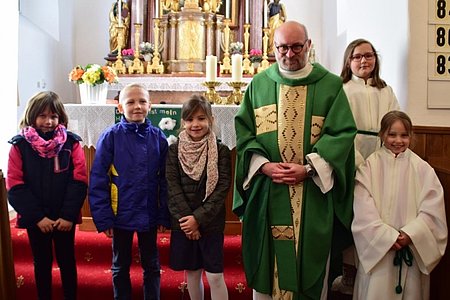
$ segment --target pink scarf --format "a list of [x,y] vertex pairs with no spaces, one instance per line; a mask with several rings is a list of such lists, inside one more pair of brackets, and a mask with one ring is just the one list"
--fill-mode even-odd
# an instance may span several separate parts
[[52,139],[48,140],[43,139],[38,133],[35,128],[30,126],[22,128],[20,133],[37,153],[40,156],[44,158],[52,158],[57,156],[59,152],[62,148],[67,139],[67,134],[66,129],[61,123],[55,127],[54,131],[54,135]]
[[208,134],[200,141],[193,141],[187,133],[183,130],[179,135],[178,153],[178,157],[184,172],[191,178],[197,181],[200,179],[206,164],[207,179],[206,184],[206,192],[204,202],[210,194],[211,195],[215,188],[218,181],[218,153],[216,137],[213,131],[209,134]]

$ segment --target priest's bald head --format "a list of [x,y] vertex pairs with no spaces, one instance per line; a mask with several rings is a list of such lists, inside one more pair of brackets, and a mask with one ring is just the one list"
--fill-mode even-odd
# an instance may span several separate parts
[[274,34],[274,47],[276,50],[274,51],[276,59],[281,69],[288,71],[297,71],[303,68],[306,64],[308,60],[308,54],[311,43],[309,39],[306,27],[302,24],[295,21],[287,21],[277,28]]

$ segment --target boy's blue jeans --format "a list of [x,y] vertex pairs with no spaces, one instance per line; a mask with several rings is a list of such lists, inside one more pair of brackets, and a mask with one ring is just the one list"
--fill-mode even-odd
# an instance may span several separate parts
[[[132,292],[130,276],[130,267],[132,260],[132,245],[134,233],[135,232],[114,228],[113,233],[112,247],[113,249],[112,273],[114,296],[114,300],[127,300],[132,299]],[[153,227],[148,232],[137,232],[140,258],[141,264],[143,271],[143,291],[145,300],[160,300],[160,268],[159,257],[156,240],[157,234],[157,228]]]

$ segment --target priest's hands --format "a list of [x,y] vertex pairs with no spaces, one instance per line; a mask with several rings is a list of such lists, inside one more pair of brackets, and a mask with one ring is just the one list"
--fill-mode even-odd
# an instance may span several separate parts
[[271,178],[274,183],[293,185],[304,181],[307,177],[306,170],[304,166],[299,164],[293,163],[275,163],[267,162],[260,168],[260,172]]
[[410,237],[405,233],[402,231],[400,231],[396,241],[394,244],[391,248],[391,249],[396,251],[402,249],[402,248],[407,246],[412,243],[412,241]]

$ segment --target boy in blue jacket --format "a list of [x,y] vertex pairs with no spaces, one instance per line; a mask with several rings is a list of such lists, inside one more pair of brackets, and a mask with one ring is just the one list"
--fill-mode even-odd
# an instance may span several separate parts
[[167,205],[167,183],[165,177],[165,163],[168,146],[164,133],[158,128],[152,125],[147,116],[151,106],[149,92],[140,84],[130,84],[121,91],[119,100],[118,109],[123,115],[120,122],[105,130],[97,142],[95,158],[91,169],[89,189],[89,200],[91,213],[98,232],[102,232],[108,237],[112,238],[113,257],[112,262],[112,272],[114,295],[114,299],[131,299],[130,267],[132,259],[132,244],[134,232],[137,232],[140,257],[143,274],[144,300],[160,299],[160,265],[156,240],[157,236],[157,230],[163,230],[171,225]]

